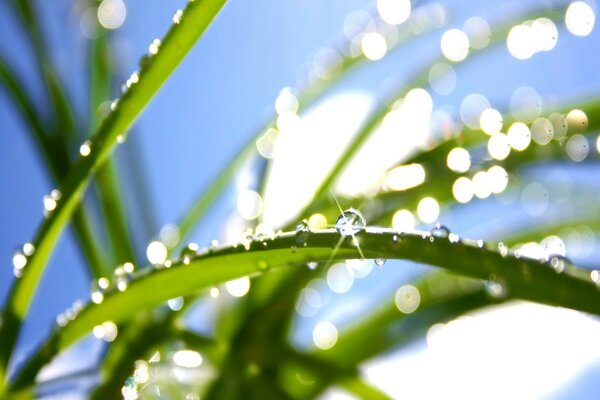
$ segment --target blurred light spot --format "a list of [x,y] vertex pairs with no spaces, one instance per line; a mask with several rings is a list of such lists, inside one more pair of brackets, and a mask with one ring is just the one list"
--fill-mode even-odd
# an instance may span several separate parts
[[415,219],[412,213],[405,209],[400,209],[394,213],[392,220],[392,225],[393,229],[400,231],[410,231],[415,229],[416,223]]
[[297,113],[299,106],[299,102],[292,89],[288,87],[281,90],[275,102],[275,109],[278,114],[288,111],[288,112]]
[[346,264],[353,274],[354,278],[363,278],[369,275],[373,268],[374,264],[373,260],[367,259],[359,260],[361,259],[350,259],[346,260]]
[[80,18],[80,30],[83,36],[88,39],[94,39],[98,34],[97,30],[98,26],[98,15],[97,8],[93,7],[86,9],[82,14]]
[[545,212],[548,206],[549,200],[548,192],[542,184],[534,182],[527,185],[523,190],[521,194],[521,203],[526,213],[534,217],[539,216]]
[[472,182],[469,178],[465,177],[459,177],[454,183],[452,189],[453,195],[456,200],[460,203],[467,203],[473,198],[474,192],[474,186]]
[[262,212],[263,204],[261,196],[256,192],[252,190],[244,190],[238,195],[237,202],[237,211],[244,219],[248,220],[252,220],[257,218]]
[[596,141],[596,149],[599,154],[600,154],[600,135],[599,135]]
[[530,87],[524,86],[516,89],[511,96],[510,103],[510,109],[511,113],[515,119],[526,121],[530,121],[539,116],[542,110],[542,101],[541,97],[537,91]]
[[149,369],[148,363],[142,360],[137,360],[135,363],[135,368],[133,376],[136,383],[139,384],[144,384],[148,382],[150,378]]
[[146,251],[147,258],[151,264],[162,264],[166,261],[168,253],[167,248],[162,242],[158,241],[153,241],[148,244]]
[[396,191],[400,191],[415,187],[422,184],[425,181],[426,175],[424,168],[419,164],[410,164],[396,167],[387,172],[384,182],[384,188],[387,190]]
[[384,36],[376,32],[368,32],[363,35],[361,41],[361,48],[366,58],[374,61],[379,60],[384,57],[387,51],[387,44],[386,40]]
[[297,313],[305,317],[310,317],[314,316],[323,305],[323,300],[322,302],[321,296],[318,291],[310,287],[306,287],[300,291],[298,299],[295,306]]
[[549,51],[553,49],[556,45],[558,38],[558,30],[556,26],[553,21],[547,18],[537,18],[531,25],[531,33],[534,39],[536,51]]
[[448,95],[455,89],[457,80],[456,74],[454,70],[450,65],[443,63],[437,63],[430,69],[428,78],[431,88],[437,93],[441,95]]
[[462,173],[468,171],[471,166],[471,158],[469,152],[463,148],[458,147],[453,149],[448,153],[447,160],[447,165],[451,170],[455,172]]
[[126,6],[122,0],[103,0],[99,5],[97,14],[98,20],[103,27],[107,29],[117,29],[122,25],[126,18]]
[[316,214],[311,215],[308,220],[308,224],[311,229],[323,229],[327,227],[327,219],[324,215],[319,213],[314,213]]
[[461,119],[466,126],[472,129],[480,129],[480,116],[484,110],[490,108],[490,104],[486,98],[482,95],[478,94],[471,94],[466,96],[461,103],[460,109],[460,113]]
[[159,237],[160,241],[166,245],[167,247],[172,248],[176,246],[179,242],[180,238],[180,233],[179,229],[176,225],[172,224],[165,224],[161,229],[159,233]]
[[584,111],[577,109],[572,109],[567,115],[567,121],[568,129],[569,133],[574,133],[584,131],[588,128],[588,119],[586,114]]
[[579,134],[576,134],[570,137],[566,145],[566,150],[568,155],[572,160],[576,162],[580,162],[584,160],[587,156],[589,152],[589,145],[587,140],[584,136]]
[[524,60],[531,58],[535,52],[530,33],[530,27],[523,25],[518,25],[511,28],[507,37],[506,44],[511,55],[517,59]]
[[203,363],[203,359],[201,355],[197,352],[192,350],[179,350],[173,354],[172,358],[174,363],[178,366],[186,368],[197,368]]
[[225,283],[225,287],[227,291],[231,296],[239,298],[245,296],[249,292],[250,288],[250,280],[248,276],[229,281]]
[[409,91],[406,95],[402,104],[402,111],[405,115],[409,115],[419,117],[429,117],[433,109],[433,101],[431,96],[428,91],[422,88],[414,88]]
[[341,69],[342,65],[342,60],[340,55],[335,49],[327,48],[323,48],[316,52],[313,63],[314,72],[320,79],[325,80],[331,80],[338,74]]
[[434,198],[430,197],[426,197],[421,199],[417,207],[417,212],[419,219],[425,223],[431,223],[435,221],[439,216],[440,210],[439,203]]
[[484,132],[489,135],[492,135],[500,132],[503,126],[503,119],[501,114],[498,110],[491,108],[487,108],[480,114],[480,126],[483,131]]
[[407,20],[410,15],[411,9],[411,4],[409,0],[377,0],[377,8],[381,18],[383,20],[389,24],[393,25],[397,25]]
[[474,175],[472,180],[474,193],[478,198],[483,199],[489,197],[492,192],[490,182],[488,175],[486,171],[479,171]]
[[494,133],[490,138],[487,146],[488,152],[494,159],[499,160],[504,160],[510,153],[511,147],[510,147],[508,138],[505,134],[499,133]]
[[549,143],[553,137],[553,133],[554,129],[552,123],[548,119],[544,118],[538,118],[531,124],[531,132],[533,141],[541,145],[545,145]]
[[415,287],[411,285],[404,285],[398,289],[395,295],[395,304],[399,311],[405,314],[409,314],[415,311],[418,307],[420,303],[420,295],[419,290]]
[[100,325],[95,326],[93,329],[93,335],[97,338],[107,342],[111,342],[115,340],[117,336],[118,332],[117,327],[114,323],[110,321],[106,321]]
[[279,136],[279,132],[273,128],[269,128],[267,131],[256,140],[256,147],[258,152],[263,158],[268,159],[272,159],[275,155],[276,143]]
[[496,165],[489,168],[487,172],[487,176],[489,180],[489,186],[492,193],[497,194],[502,193],[506,188],[508,184],[509,179],[508,174],[504,168],[500,166]]
[[336,343],[338,338],[338,332],[336,326],[329,322],[321,322],[316,325],[313,331],[313,341],[316,347],[323,350],[331,349]]
[[469,39],[470,46],[475,49],[481,49],[486,47],[489,43],[491,35],[491,29],[487,21],[480,17],[471,17],[463,24],[463,29]]
[[531,139],[531,134],[527,125],[521,122],[515,122],[509,127],[507,134],[509,144],[514,150],[521,151],[525,150],[529,146]]
[[327,283],[330,289],[334,292],[339,294],[344,293],[351,289],[353,285],[354,281],[354,275],[352,270],[344,263],[338,263],[329,268],[327,275]]
[[570,4],[566,12],[565,19],[565,23],[569,31],[576,36],[586,36],[590,34],[594,27],[595,19],[595,15],[593,10],[588,4],[578,1]]
[[220,290],[216,287],[212,287],[209,292],[209,293],[212,298],[216,298],[219,297],[220,293]]
[[469,50],[469,38],[464,32],[458,29],[451,29],[443,33],[440,44],[442,53],[448,60],[456,62],[462,61],[468,56]]

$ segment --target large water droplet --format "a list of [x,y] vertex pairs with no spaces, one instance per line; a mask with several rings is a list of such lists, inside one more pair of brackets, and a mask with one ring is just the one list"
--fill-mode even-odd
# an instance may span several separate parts
[[311,232],[308,223],[309,222],[305,219],[297,223],[295,230],[295,239],[297,243],[305,243],[309,237]]
[[565,269],[567,265],[569,262],[567,258],[561,255],[550,255],[548,258],[548,264],[558,273],[562,273]]
[[438,238],[447,238],[451,234],[450,229],[443,225],[438,223],[432,228],[431,233],[432,236]]
[[186,265],[190,263],[193,258],[197,256],[197,253],[199,249],[199,246],[195,243],[190,243],[180,250],[179,259]]
[[84,157],[90,156],[92,147],[92,143],[90,140],[86,140],[80,147],[79,151],[81,156]]
[[385,264],[386,260],[385,258],[378,258],[374,259],[375,264],[378,266],[383,266]]
[[343,236],[352,236],[356,234],[365,229],[366,224],[364,216],[357,210],[351,208],[343,212],[336,221],[335,227],[338,233]]

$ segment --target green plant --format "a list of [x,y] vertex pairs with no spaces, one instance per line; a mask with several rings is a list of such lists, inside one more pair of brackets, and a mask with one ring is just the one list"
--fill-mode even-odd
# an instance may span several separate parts
[[[474,194],[482,198],[505,191],[507,183],[517,189],[525,166],[570,158],[580,162],[578,150],[582,141],[588,146],[597,127],[600,104],[596,99],[543,111],[547,119],[524,118],[525,126],[507,113],[499,121],[492,111],[492,123],[515,127],[515,138],[535,136],[529,147],[477,123],[469,127],[453,126],[450,132],[396,160],[398,167],[388,168],[385,185],[353,195],[332,194],[336,183],[380,128],[402,112],[431,80],[431,68],[424,68],[376,106],[322,178],[306,205],[277,232],[249,216],[249,228],[238,242],[203,249],[182,244],[248,161],[258,159],[264,164],[258,173],[261,194],[266,193],[273,148],[285,133],[283,117],[293,117],[324,95],[332,84],[353,71],[366,68],[367,58],[381,58],[363,42],[362,54],[351,41],[301,93],[284,92],[288,102],[202,193],[178,225],[179,239],[168,246],[158,241],[149,250],[153,265],[132,270],[137,260],[117,181],[117,166],[110,157],[116,145],[124,141],[132,124],[220,10],[225,0],[194,0],[175,14],[173,26],[162,40],[151,43],[150,55],[142,59],[140,70],[129,77],[124,94],[110,105],[111,110],[103,119],[92,117],[88,125],[95,133],[79,147],[79,157],[72,163],[69,155],[80,137],[68,96],[49,59],[32,3],[16,0],[11,3],[32,42],[40,75],[46,84],[54,125],[46,125],[7,56],[0,55],[0,79],[34,138],[50,174],[59,188],[44,199],[47,215],[32,241],[12,258],[16,277],[4,306],[0,328],[0,393],[10,396],[34,397],[38,388],[35,379],[41,368],[90,332],[111,342],[100,364],[100,383],[91,394],[94,399],[136,395],[148,365],[146,361],[158,350],[166,351],[175,340],[205,355],[213,373],[192,389],[211,397],[312,398],[334,383],[368,399],[387,396],[361,378],[357,367],[366,359],[406,344],[433,325],[489,304],[516,298],[565,307],[600,315],[599,273],[575,267],[563,254],[532,255],[516,244],[539,240],[582,221],[595,230],[597,222],[588,219],[598,210],[591,204],[571,221],[556,220],[511,233],[499,244],[461,238],[440,224],[427,232],[387,228],[399,209],[414,210],[431,204],[434,217],[420,216],[424,223],[436,221],[438,204],[468,203]],[[297,301],[309,283],[337,262],[349,259],[374,259],[380,265],[387,259],[407,259],[443,268],[461,275],[437,271],[424,274],[396,293],[395,302],[387,299],[369,315],[335,331],[335,345],[322,344],[307,352],[296,349],[288,340]],[[7,366],[44,270],[61,233],[72,222],[94,286],[91,300],[58,317],[56,329],[9,379]],[[216,285],[252,276],[252,290],[237,302],[224,305],[212,337],[201,336],[181,324],[187,312]],[[566,6],[535,10],[493,27],[487,45],[472,49],[467,62],[462,55],[445,55],[458,67],[504,42],[514,25],[526,20],[548,25],[563,19]],[[107,36],[99,33],[92,42],[89,98],[94,111],[109,97],[112,78],[107,63]],[[386,28],[393,33],[398,47],[442,26],[444,22],[432,8],[422,10],[420,32],[407,24]],[[108,241],[107,252],[90,227],[88,204],[82,198],[91,181],[95,185]],[[456,148],[484,154],[480,161],[456,166],[447,157]],[[389,335],[390,327],[405,326],[405,334]],[[353,206],[365,211],[367,226],[360,213],[347,208]],[[391,40],[376,32],[373,41]],[[597,153],[587,151],[583,158],[596,159]],[[482,189],[477,186],[481,179],[492,181]],[[178,306],[165,307],[164,302],[175,299]],[[181,248],[180,256],[173,258],[172,251]],[[410,177],[397,183],[393,176]],[[166,382],[163,391],[175,390]],[[446,59],[440,56],[431,66]],[[517,135],[525,127],[526,135]],[[440,284],[451,289],[439,290]]]

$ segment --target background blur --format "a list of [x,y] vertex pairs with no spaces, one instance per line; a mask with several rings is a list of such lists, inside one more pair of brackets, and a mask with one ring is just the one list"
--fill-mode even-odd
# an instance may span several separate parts
[[[356,25],[378,15],[375,0],[263,0],[230,2],[138,120],[128,141],[116,150],[133,238],[140,259],[145,259],[146,246],[166,224],[176,222],[201,190],[275,113],[274,103],[284,87],[303,87],[331,46]],[[396,398],[533,398],[556,399],[593,398],[600,390],[600,321],[572,311],[524,303],[511,303],[455,321],[415,342],[410,348],[369,362],[362,370],[369,380]],[[439,17],[439,27],[347,75],[316,105],[301,115],[303,142],[290,145],[299,157],[282,157],[273,173],[265,203],[265,217],[277,225],[300,208],[292,202],[309,191],[323,164],[334,159],[364,117],[385,94],[439,54],[441,34],[452,28],[465,29],[467,19],[477,16],[489,22],[511,20],[522,22],[517,16],[529,10],[567,4],[559,1],[467,1],[414,2],[413,11],[429,6]],[[491,106],[503,111],[518,109],[519,101],[545,109],[597,96],[600,91],[600,32],[597,27],[581,37],[568,30],[561,19],[550,51],[542,51],[522,60],[502,44],[461,64],[438,67],[447,74],[425,86],[432,99],[432,126],[447,115],[460,120],[467,95],[481,94]],[[576,212],[578,206],[596,203],[600,189],[600,169],[597,162],[573,162],[528,169],[523,175],[538,185],[531,188],[532,197],[523,201],[520,193],[508,193],[453,208],[442,207],[438,220],[462,236],[501,241],[503,233],[537,221]],[[16,246],[30,240],[42,218],[42,196],[54,189],[16,111],[0,90],[0,299],[4,300],[13,278],[11,260]],[[54,61],[84,122],[89,114],[87,87],[89,20],[97,17],[83,0],[36,1]],[[21,357],[47,334],[57,315],[77,299],[89,297],[89,288],[71,232],[63,234],[34,303],[18,348]],[[370,308],[373,293],[392,291],[428,267],[403,262],[388,262],[384,269],[375,268],[363,278],[353,277],[348,290],[325,288],[331,296],[329,303],[314,312],[299,314],[293,340],[300,348],[312,344],[311,332],[318,321],[329,320],[339,325]],[[148,0],[116,4],[125,13],[111,34],[116,73],[123,83],[138,66],[140,56],[147,53],[149,44],[168,30],[173,13],[186,2]],[[235,216],[239,193],[256,188],[251,173],[245,171],[190,239],[206,246],[213,238],[225,242],[241,221]],[[28,89],[37,94],[43,93],[30,50],[5,1],[0,4],[0,49],[27,78]],[[564,238],[567,254],[577,265],[600,266],[598,234],[582,228],[578,238]],[[430,129],[415,129],[385,150],[374,147],[360,156],[365,160],[397,158],[431,137]],[[365,166],[358,160],[336,189],[342,194],[365,190],[360,184]],[[93,357],[77,357],[78,351],[99,354],[101,345],[91,337],[75,350],[67,369],[89,366]],[[199,317],[195,324],[205,331],[210,323]],[[375,40],[372,59],[382,56]],[[598,4],[588,1],[593,16]],[[588,151],[599,153],[594,141]],[[342,397],[342,392],[331,392],[330,396]]]

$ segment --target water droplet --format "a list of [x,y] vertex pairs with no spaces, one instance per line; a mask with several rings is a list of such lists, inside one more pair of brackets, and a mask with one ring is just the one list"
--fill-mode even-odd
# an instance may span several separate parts
[[482,239],[478,239],[480,240],[477,240],[477,247],[479,248],[483,248],[484,246],[484,241]]
[[309,269],[311,270],[315,270],[318,266],[318,262],[314,261],[311,261],[306,264]]
[[35,249],[34,245],[32,243],[28,242],[26,242],[22,247],[23,252],[26,256],[30,256],[34,253]]
[[558,273],[562,273],[565,269],[567,265],[569,262],[567,258],[561,255],[550,255],[548,259],[548,264]]
[[161,43],[162,42],[158,39],[154,39],[150,45],[149,46],[148,50],[151,55],[155,55],[158,53]]
[[451,232],[450,233],[450,229],[443,225],[438,223],[434,227],[431,231],[431,235],[434,237],[441,238],[448,238]]
[[386,260],[387,259],[381,258],[378,258],[374,259],[374,261],[377,266],[383,266],[385,264]]
[[27,256],[20,250],[16,250],[14,254],[13,255],[12,261],[13,265],[13,273],[16,278],[20,278],[23,274],[28,261]]
[[91,301],[96,304],[100,304],[104,299],[106,293],[110,287],[110,283],[109,279],[103,277],[92,283],[91,296]]
[[253,232],[252,229],[248,228],[249,229],[244,230],[240,236],[240,244],[242,244],[246,250],[249,250],[252,242],[253,242],[254,238]]
[[97,338],[107,342],[113,342],[116,338],[118,333],[118,329],[116,325],[111,321],[107,321],[103,323],[94,327],[92,331],[93,335]]
[[111,110],[114,111],[118,108],[119,100],[120,99],[115,99],[115,100],[111,102],[110,107]]
[[393,235],[392,237],[392,241],[393,243],[397,243],[399,242],[399,238],[398,235]]
[[453,243],[458,243],[460,242],[460,238],[457,234],[451,233],[448,236],[448,238],[449,242],[455,244]]
[[56,189],[55,189],[50,192],[50,194],[44,196],[43,198],[44,212],[44,216],[47,217],[55,210],[62,195],[60,191]]
[[132,274],[134,270],[134,267],[132,263],[127,262],[120,266],[115,269],[113,277],[113,282],[118,291],[125,291],[132,279]]
[[178,311],[181,310],[184,304],[184,298],[180,296],[175,298],[167,300],[167,304],[170,309],[174,311]]
[[216,249],[219,245],[219,241],[214,239],[214,240],[211,241],[209,245],[209,251],[212,251]]
[[199,250],[199,246],[195,243],[190,243],[187,245],[180,251],[179,258],[185,265],[189,264],[192,259],[197,256],[198,250]]
[[174,15],[172,19],[172,20],[174,24],[178,24],[181,22],[183,15],[183,11],[181,10],[177,10]]
[[506,257],[508,254],[509,249],[508,248],[503,242],[499,242],[497,246],[498,246],[498,250],[500,254],[502,257]]
[[434,243],[435,239],[435,237],[431,236],[429,236],[429,241],[430,243]]
[[309,222],[305,219],[297,223],[295,230],[295,239],[297,243],[305,243],[310,235],[311,232],[308,223]]
[[79,151],[81,156],[84,157],[86,157],[91,154],[91,149],[92,143],[90,140],[86,140],[80,147]]
[[489,280],[485,282],[485,289],[487,293],[490,297],[494,299],[501,300],[506,298],[508,294],[508,288],[506,284],[501,280],[497,279],[495,275],[491,273]]
[[69,320],[63,313],[60,313],[56,318],[56,324],[60,327],[64,327],[68,324]]
[[126,140],[126,136],[123,134],[121,134],[117,136],[116,140],[118,144],[123,144]]
[[598,270],[592,270],[590,274],[590,277],[593,282],[598,286],[600,287],[600,271]]
[[338,233],[343,236],[352,236],[358,233],[364,229],[366,225],[365,219],[363,215],[357,210],[351,208],[343,212],[336,221],[335,227]]

